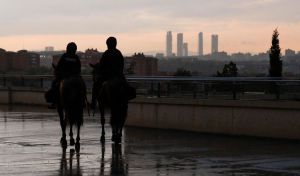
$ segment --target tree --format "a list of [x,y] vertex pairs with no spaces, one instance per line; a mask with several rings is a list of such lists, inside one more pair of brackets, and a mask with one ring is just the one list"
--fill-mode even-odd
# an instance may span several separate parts
[[272,46],[271,46],[269,55],[270,57],[270,63],[269,76],[272,77],[281,77],[282,75],[282,66],[281,53],[281,49],[279,45],[279,34],[277,29],[275,29],[273,33],[272,40]]
[[238,74],[238,69],[235,63],[231,61],[230,62],[229,64],[225,64],[223,68],[223,71],[221,72],[217,71],[217,76],[220,77],[236,77]]

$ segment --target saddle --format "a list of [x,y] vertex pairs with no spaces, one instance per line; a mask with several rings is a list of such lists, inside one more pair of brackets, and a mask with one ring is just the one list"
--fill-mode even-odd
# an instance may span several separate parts
[[128,101],[133,99],[136,98],[136,89],[129,84],[125,79],[113,79],[105,81],[101,84],[100,89],[99,95],[102,99],[103,98],[107,97],[107,94],[115,95],[120,94],[118,95],[122,94],[121,96],[126,98],[127,100]]

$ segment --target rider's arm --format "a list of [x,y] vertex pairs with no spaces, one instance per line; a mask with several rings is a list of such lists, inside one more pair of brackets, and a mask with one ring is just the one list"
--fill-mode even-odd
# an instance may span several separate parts
[[64,65],[65,65],[65,61],[64,57],[66,56],[62,55],[59,61],[58,62],[58,63],[55,70],[55,75],[57,79],[58,77],[58,79],[62,77]]

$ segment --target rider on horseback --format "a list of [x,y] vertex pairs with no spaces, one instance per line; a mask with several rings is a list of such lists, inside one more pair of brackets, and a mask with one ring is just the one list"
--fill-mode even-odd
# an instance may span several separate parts
[[124,58],[121,52],[116,48],[117,44],[117,41],[115,37],[109,37],[106,41],[107,47],[108,49],[103,53],[102,57],[99,62],[99,66],[96,71],[96,82],[93,87],[92,96],[92,107],[94,110],[96,103],[97,91],[94,90],[100,90],[104,82],[114,79],[117,79],[122,82],[122,81],[126,82],[125,77],[123,72],[124,66]]
[[60,81],[66,78],[73,76],[80,76],[81,72],[81,63],[78,56],[76,54],[77,48],[76,43],[72,42],[67,45],[66,52],[61,57],[55,69],[55,79],[52,83],[51,89],[48,92],[48,96],[46,93],[46,98],[48,102],[52,103],[53,104],[48,107],[53,108],[54,108],[57,101],[59,97],[59,89]]

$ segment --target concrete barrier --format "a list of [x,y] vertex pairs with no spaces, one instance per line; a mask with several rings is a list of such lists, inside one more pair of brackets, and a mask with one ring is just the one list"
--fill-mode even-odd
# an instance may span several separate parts
[[207,133],[237,135],[264,137],[294,139],[300,139],[300,102],[286,101],[262,101],[217,100],[190,100],[186,99],[138,98],[131,102],[129,108],[127,124],[133,126],[157,128],[183,130]]
[[[206,133],[252,136],[291,139],[300,139],[300,101],[285,101],[233,100],[209,100],[189,99],[153,98],[139,97],[129,103],[128,116],[126,125],[132,126],[156,128],[183,130]],[[28,88],[0,88],[0,104],[38,105],[46,106],[47,104],[44,99],[44,94],[45,90]]]

